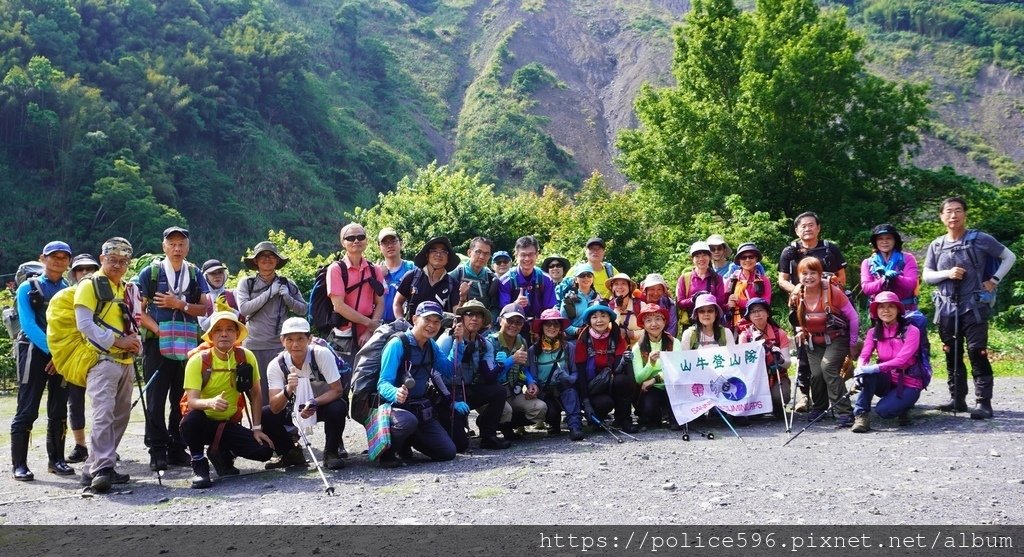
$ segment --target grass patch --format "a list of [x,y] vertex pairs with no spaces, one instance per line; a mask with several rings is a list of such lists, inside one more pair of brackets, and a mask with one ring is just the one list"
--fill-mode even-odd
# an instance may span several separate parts
[[[990,326],[989,331],[989,358],[992,364],[994,377],[1024,377],[1024,335],[1016,331],[1011,331],[996,327]],[[944,382],[948,377],[946,372],[945,355],[936,328],[930,328],[929,337],[934,381],[940,378]],[[970,363],[964,354],[964,359],[969,371]]]
[[498,497],[505,494],[505,490],[499,487],[486,487],[474,491],[470,494],[470,498],[479,499]]

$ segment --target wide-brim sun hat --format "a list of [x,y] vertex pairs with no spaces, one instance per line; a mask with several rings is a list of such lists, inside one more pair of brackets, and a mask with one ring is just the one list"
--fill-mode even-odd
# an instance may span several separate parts
[[691,244],[689,251],[690,256],[692,257],[697,254],[703,252],[707,253],[710,257],[711,253],[710,245],[706,242],[698,241]]
[[876,295],[869,305],[869,314],[872,319],[878,319],[877,310],[879,304],[886,303],[891,303],[896,305],[898,310],[898,314],[903,314],[905,310],[905,307],[900,298],[894,292],[888,291],[883,291]]
[[436,244],[442,244],[448,253],[445,269],[449,272],[457,268],[460,264],[460,260],[452,245],[451,241],[445,236],[439,236],[433,238],[426,242],[414,259],[414,265],[419,268],[427,267],[429,253],[430,247]]
[[670,287],[664,277],[659,273],[649,273],[641,283],[640,288],[643,292],[652,286],[659,285],[663,286],[668,293]]
[[759,297],[755,297],[749,299],[743,313],[743,318],[749,318],[749,315],[753,307],[758,306],[763,306],[770,314],[770,305],[766,299]]
[[705,241],[709,247],[715,245],[721,245],[725,247],[725,253],[726,257],[731,256],[732,252],[731,248],[723,236],[719,234],[712,234]]
[[589,324],[589,319],[594,313],[601,312],[606,312],[614,323],[616,315],[613,309],[601,301],[597,301],[589,306],[584,312],[581,317],[584,324]]
[[252,256],[244,258],[243,261],[246,267],[251,270],[258,270],[258,266],[256,260],[262,252],[270,252],[274,254],[278,261],[274,269],[281,269],[288,263],[289,259],[282,256],[274,243],[269,241],[261,241],[254,247]]
[[624,280],[628,282],[629,286],[629,294],[631,295],[636,289],[636,283],[630,278],[628,274],[620,272],[605,281],[605,288],[610,292],[615,281],[620,280]]
[[742,254],[752,252],[756,255],[757,262],[761,262],[763,258],[763,255],[756,245],[751,242],[741,244],[737,249],[734,258],[734,262],[739,263]]
[[902,251],[903,242],[902,237],[895,226],[889,223],[885,223],[875,226],[872,230],[870,241],[871,245],[877,250],[877,237],[884,234],[890,234],[894,236],[895,243],[894,246],[894,251]]
[[715,308],[717,318],[721,318],[722,312],[722,308],[718,305],[717,300],[714,295],[705,293],[706,294],[700,294],[694,301],[694,307],[691,313],[692,320],[696,323],[698,310],[702,308],[711,306]]
[[561,262],[564,270],[567,273],[570,267],[570,263],[568,259],[559,255],[553,255],[545,258],[542,262],[540,266],[543,271],[547,272],[548,268],[551,263],[556,261]]
[[479,313],[483,315],[485,324],[489,324],[492,320],[492,315],[488,308],[483,303],[478,300],[469,300],[454,311],[457,316],[463,316],[468,313]]
[[79,267],[88,266],[99,268],[100,264],[89,254],[83,254],[76,255],[72,261],[71,268],[73,271]]
[[203,340],[213,345],[214,343],[210,336],[211,331],[215,328],[220,321],[227,320],[236,324],[238,334],[235,343],[240,345],[247,337],[248,333],[246,325],[241,322],[236,314],[232,311],[219,311],[211,314],[209,326],[203,336]]
[[550,322],[557,321],[559,324],[561,329],[563,330],[569,325],[570,320],[562,316],[558,309],[550,308],[543,311],[540,316],[532,321],[531,326],[534,334],[540,334],[542,328],[545,322]]
[[645,302],[641,304],[641,308],[637,316],[637,322],[642,325],[646,316],[652,314],[661,314],[667,325],[669,318],[669,310],[663,307],[659,304]]

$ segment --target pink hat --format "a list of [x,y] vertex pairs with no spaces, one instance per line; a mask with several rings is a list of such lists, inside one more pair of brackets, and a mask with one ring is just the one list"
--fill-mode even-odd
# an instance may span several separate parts
[[722,310],[718,304],[716,298],[713,294],[705,293],[697,296],[694,302],[694,307],[691,314],[691,317],[694,322],[697,322],[697,312],[700,308],[712,306],[716,309],[717,318],[721,318]]
[[898,296],[894,292],[888,291],[883,291],[876,295],[869,305],[869,312],[872,319],[877,319],[877,308],[879,304],[886,303],[896,304],[899,314],[903,314],[905,310],[904,305]]
[[638,323],[642,325],[647,315],[656,313],[661,314],[667,324],[669,317],[669,313],[668,309],[663,307],[659,304],[653,303],[647,303],[645,302],[641,304],[641,308],[637,316]]
[[569,325],[570,321],[569,319],[563,317],[557,309],[553,308],[548,308],[550,309],[543,310],[539,317],[532,321],[531,326],[534,333],[539,335],[545,321],[559,321],[560,325],[563,330]]

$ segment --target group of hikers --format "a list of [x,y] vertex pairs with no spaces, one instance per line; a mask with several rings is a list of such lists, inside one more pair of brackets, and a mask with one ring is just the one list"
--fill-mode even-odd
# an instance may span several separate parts
[[[691,265],[672,286],[657,272],[638,282],[605,260],[605,241],[595,236],[584,245],[585,260],[574,264],[558,254],[541,258],[539,242],[531,236],[519,237],[510,254],[483,237],[472,238],[464,260],[445,236],[429,239],[411,261],[402,258],[403,242],[396,228],[384,228],[375,235],[384,260],[373,264],[364,257],[370,237],[362,225],[350,222],[340,229],[341,256],[319,272],[309,298],[282,271],[289,262],[272,242],[259,242],[243,263],[253,273],[227,289],[228,268],[218,260],[189,264],[190,231],[172,226],[163,232],[163,256],[128,280],[134,250],[127,239],[113,236],[102,244],[99,257],[75,253],[64,241],[48,242],[38,260],[19,267],[16,307],[22,330],[17,337],[18,407],[10,428],[14,479],[33,480],[28,464],[29,436],[46,389],[48,471],[58,475],[75,475],[70,463],[84,462],[82,483],[100,493],[129,478],[116,470],[118,446],[126,429],[136,386],[146,415],[145,436],[152,471],[191,466],[193,488],[211,486],[211,465],[219,476],[238,474],[235,457],[266,462],[268,468],[306,465],[307,429],[324,422],[323,465],[342,469],[348,456],[342,436],[349,416],[367,427],[371,458],[385,468],[416,460],[414,450],[433,460],[451,460],[478,435],[480,449],[505,450],[530,427],[583,440],[587,423],[600,428],[608,420],[626,434],[661,427],[682,429],[671,409],[659,353],[762,341],[776,414],[789,402],[812,421],[830,417],[859,434],[870,430],[869,411],[904,422],[928,380],[915,370],[925,336],[916,297],[920,279],[935,286],[935,317],[946,360],[950,401],[939,410],[968,412],[975,420],[992,418],[992,370],[986,350],[990,300],[1017,257],[990,235],[967,228],[967,201],[955,196],[941,202],[939,216],[947,231],[928,246],[922,272],[895,226],[881,223],[871,231],[872,255],[861,263],[861,289],[869,298],[871,323],[862,339],[858,314],[846,290],[846,261],[837,245],[821,238],[821,221],[810,211],[794,219],[795,240],[781,252],[775,277],[788,306],[792,335],[772,317],[773,283],[757,245],[747,242],[733,249],[719,233],[690,245]],[[972,368],[976,407],[968,409],[965,351]],[[857,395],[853,403],[842,374],[845,361],[854,371]],[[85,435],[84,397],[89,396],[92,410],[88,444]],[[374,436],[385,408],[387,436],[381,445]],[[68,413],[75,445],[64,454]],[[797,361],[795,390],[786,370]],[[470,411],[476,411],[476,432],[469,426]]]

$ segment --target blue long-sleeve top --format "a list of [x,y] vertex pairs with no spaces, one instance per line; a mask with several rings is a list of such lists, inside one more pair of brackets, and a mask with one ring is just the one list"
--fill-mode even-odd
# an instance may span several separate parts
[[[30,301],[30,294],[32,287],[32,280],[25,280],[18,288],[16,292],[16,305],[22,330],[33,345],[45,353],[49,354],[45,328],[46,320],[45,315],[37,315]],[[43,298],[47,303],[57,292],[69,286],[67,281],[62,278],[57,281],[52,281],[44,276],[39,276],[38,282]]]
[[[466,385],[477,384],[492,384],[496,382],[501,369],[495,362],[493,345],[484,338],[478,335],[477,341],[473,341],[482,351],[478,349],[471,351],[468,361],[465,356],[467,345],[464,341],[456,341],[447,331],[437,342],[439,350],[455,363],[457,355],[459,363],[455,369],[459,370],[461,377],[461,383]],[[446,382],[449,386],[460,383],[460,378],[453,372],[452,380]]]
[[533,268],[529,277],[523,275],[519,267],[515,267],[499,279],[498,294],[498,307],[502,308],[516,299],[520,293],[525,293],[528,299],[528,304],[525,313],[528,318],[538,318],[543,310],[556,307],[557,302],[555,294],[555,286],[549,276],[537,267]]
[[[411,365],[411,373],[416,382],[415,386],[411,389],[407,400],[423,398],[430,383],[431,368],[439,372],[445,381],[450,381],[453,371],[453,363],[450,357],[444,355],[433,339],[428,339],[424,346],[420,348],[411,330],[403,333],[407,338],[410,348],[409,361]],[[381,362],[381,371],[377,386],[378,392],[382,398],[391,403],[396,401],[398,389],[404,383],[406,376],[405,370],[399,370],[402,360],[404,347],[402,339],[396,337],[389,340],[382,351]],[[427,365],[431,359],[426,350],[432,350],[432,367]]]

